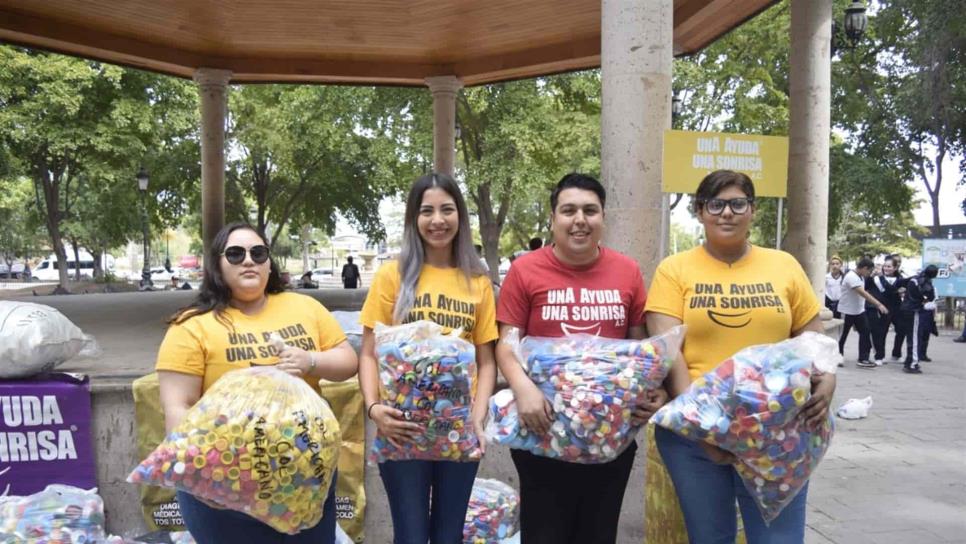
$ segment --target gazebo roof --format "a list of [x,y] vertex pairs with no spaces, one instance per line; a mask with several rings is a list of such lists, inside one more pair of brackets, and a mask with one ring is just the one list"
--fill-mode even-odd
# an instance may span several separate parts
[[[233,82],[320,82],[370,84],[423,85],[425,76],[455,75],[472,85],[600,66],[600,0],[238,0],[0,0],[0,41],[188,77],[199,67],[231,69]],[[674,0],[674,51],[677,56],[696,52],[777,0]]]

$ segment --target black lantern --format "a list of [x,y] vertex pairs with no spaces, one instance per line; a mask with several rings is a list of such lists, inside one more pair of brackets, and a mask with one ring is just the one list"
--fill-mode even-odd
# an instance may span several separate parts
[[856,0],[845,10],[844,23],[844,29],[846,36],[853,48],[861,39],[866,29],[868,21],[866,14],[866,8],[863,2]]
[[136,176],[140,197],[141,217],[143,241],[143,254],[144,258],[142,270],[142,276],[139,285],[140,290],[151,290],[153,287],[149,263],[149,236],[145,198],[149,182],[149,176],[142,164]]
[[671,103],[671,108],[672,118],[678,117],[681,114],[683,101],[680,96],[680,91],[674,93]]

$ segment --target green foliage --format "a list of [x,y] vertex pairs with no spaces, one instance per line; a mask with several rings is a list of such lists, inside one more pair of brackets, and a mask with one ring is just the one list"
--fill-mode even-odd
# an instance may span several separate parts
[[[4,168],[14,175],[28,176],[33,184],[33,203],[48,232],[50,244],[62,263],[66,258],[62,241],[64,236],[86,245],[94,252],[121,244],[139,232],[136,225],[135,174],[140,163],[154,169],[151,185],[163,195],[160,202],[170,208],[164,215],[151,214],[159,224],[161,216],[173,223],[179,215],[171,210],[183,210],[188,181],[180,176],[187,170],[172,150],[191,147],[196,118],[193,95],[186,83],[171,78],[69,57],[4,46],[0,48],[0,147]],[[67,271],[61,266],[61,284],[66,284]],[[154,212],[153,196],[148,199]]]
[[938,210],[940,189],[944,180],[942,164],[966,153],[966,89],[966,1],[937,2],[929,0],[881,0],[870,15],[867,36],[855,50],[841,53],[833,66],[833,80],[840,82],[833,99],[833,120],[849,134],[848,143],[860,153],[878,161],[895,171],[903,181],[922,184],[928,193],[933,212],[934,235],[938,233],[939,219]]
[[[337,212],[345,217],[372,239],[381,239],[385,234],[377,212],[379,201],[415,177],[422,155],[406,148],[405,140],[411,133],[409,106],[418,98],[409,90],[324,86],[257,85],[234,88],[231,97],[231,139],[242,155],[230,164],[231,187],[253,205],[256,226],[268,232],[280,232],[289,225],[310,225],[328,232],[334,232]],[[273,246],[279,236],[271,236]]]
[[589,71],[537,79],[525,80],[465,89],[460,93],[457,104],[457,115],[462,134],[457,144],[461,160],[460,171],[467,187],[467,198],[479,219],[480,237],[491,273],[496,277],[500,256],[525,248],[528,240],[535,236],[546,237],[550,212],[547,200],[551,189],[564,174],[579,170],[599,177],[600,116],[600,90],[599,71]]

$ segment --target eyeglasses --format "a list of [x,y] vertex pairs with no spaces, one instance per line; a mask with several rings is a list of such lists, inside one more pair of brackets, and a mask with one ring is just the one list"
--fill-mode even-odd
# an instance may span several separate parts
[[256,245],[247,249],[241,246],[231,246],[226,248],[222,254],[230,264],[235,265],[241,264],[245,260],[246,255],[250,255],[253,262],[257,264],[264,264],[269,258],[269,248],[264,245]]
[[755,202],[753,198],[742,197],[725,200],[716,198],[706,200],[703,204],[706,211],[713,215],[720,215],[724,210],[726,206],[730,208],[733,214],[740,215],[748,211],[749,206]]

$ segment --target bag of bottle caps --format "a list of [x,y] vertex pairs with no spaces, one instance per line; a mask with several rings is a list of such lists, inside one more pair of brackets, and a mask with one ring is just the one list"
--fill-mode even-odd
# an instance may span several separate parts
[[516,533],[518,528],[518,512],[519,499],[518,495],[514,489],[505,483],[498,480],[477,478],[474,483],[467,509],[463,533],[463,544],[494,544]]
[[810,398],[812,376],[817,373],[834,373],[841,358],[836,342],[823,334],[807,332],[797,337],[777,343],[745,348],[691,384],[687,390],[656,413],[652,419],[657,424],[690,439],[703,441],[734,453],[738,460],[735,467],[749,492],[755,500],[766,522],[773,520],[804,486],[827,450],[833,433],[834,423],[831,412],[816,430],[807,429],[798,417],[801,408]]
[[554,415],[549,433],[542,435],[530,432],[520,425],[514,397],[511,390],[502,390],[491,398],[486,435],[488,440],[543,456],[578,463],[604,463],[615,459],[631,444],[640,427],[631,424],[632,411],[646,398],[647,391],[661,386],[679,352],[685,328],[681,325],[662,335],[642,340],[612,339],[583,334],[557,338],[525,337],[515,351],[529,376],[550,402]]
[[316,525],[321,519],[325,502],[337,465],[341,436],[338,423],[327,403],[303,380],[270,366],[256,366],[225,373],[187,413],[182,421],[166,438],[128,477],[128,482],[175,488],[227,508],[245,513],[284,533],[293,534]]
[[480,460],[482,453],[470,419],[477,370],[474,345],[460,337],[460,329],[443,335],[443,328],[435,323],[423,320],[397,326],[377,325],[374,331],[383,403],[401,411],[406,419],[421,424],[425,430],[414,442],[404,442],[399,449],[377,432],[369,457],[370,462],[379,463],[388,460],[428,460],[473,461]]
[[26,496],[0,496],[0,544],[42,543],[53,542],[71,544],[103,541],[106,537],[105,533],[104,502],[95,489],[87,490],[67,485],[51,484],[42,491]]

